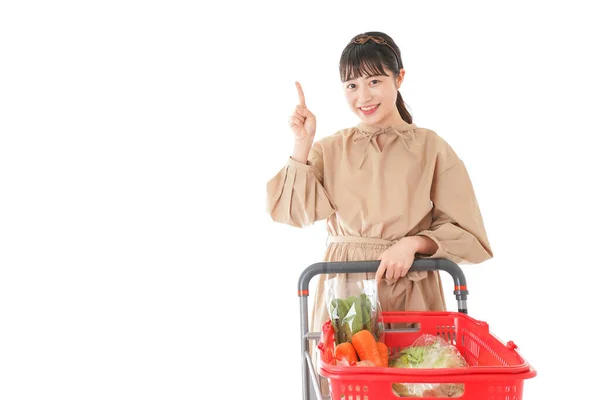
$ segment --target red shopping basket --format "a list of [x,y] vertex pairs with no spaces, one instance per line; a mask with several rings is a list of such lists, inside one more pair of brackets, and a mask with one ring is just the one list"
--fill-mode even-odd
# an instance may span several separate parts
[[[491,333],[486,322],[476,320],[467,315],[467,286],[464,274],[459,266],[447,259],[416,259],[410,271],[433,271],[442,270],[448,272],[454,279],[454,293],[458,303],[458,312],[387,312],[382,315],[384,323],[413,327],[409,329],[387,329],[383,338],[393,358],[395,352],[411,345],[424,333],[443,338],[458,349],[470,366],[463,368],[447,368],[429,369],[353,366],[337,366],[319,362],[318,373],[329,380],[331,400],[396,400],[404,395],[400,389],[410,387],[423,387],[452,388],[454,392],[443,395],[443,390],[438,390],[436,395],[423,393],[422,399],[444,398],[457,397],[464,400],[522,400],[524,380],[536,376],[536,370],[522,358],[513,342],[503,343]],[[303,399],[313,398],[322,399],[319,381],[308,350],[310,340],[319,341],[320,332],[309,332],[307,302],[309,282],[315,275],[326,274],[376,272],[380,261],[361,261],[357,262],[323,262],[314,264],[306,268],[301,275],[298,284],[298,293],[300,300],[300,313]]]
[[[392,358],[395,352],[411,345],[420,335],[429,334],[439,337],[455,345],[470,366],[463,368],[424,369],[408,368],[337,366],[319,362],[319,374],[329,379],[332,400],[396,400],[401,397],[407,397],[397,388],[418,387],[438,388],[436,397],[419,397],[423,399],[458,397],[465,400],[522,400],[524,380],[535,376],[536,372],[516,350],[517,346],[510,342],[505,345],[489,331],[487,323],[476,320],[463,313],[447,312],[391,312],[383,314],[383,322],[393,324],[401,323],[419,326],[417,329],[397,330],[388,330],[384,336],[384,341],[390,350]],[[444,395],[444,387],[453,389]]]

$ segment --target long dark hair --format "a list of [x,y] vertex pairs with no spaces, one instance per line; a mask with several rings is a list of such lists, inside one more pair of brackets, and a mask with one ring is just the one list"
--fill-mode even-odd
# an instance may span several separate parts
[[[400,50],[391,37],[384,33],[375,31],[357,34],[344,49],[341,55],[339,65],[340,79],[344,82],[365,75],[388,75],[384,72],[383,65],[394,74],[394,78],[398,77],[400,71],[403,67]],[[413,119],[406,107],[399,90],[398,89],[396,102],[396,106],[403,120],[408,123],[412,123]],[[369,35],[372,39],[368,39]]]

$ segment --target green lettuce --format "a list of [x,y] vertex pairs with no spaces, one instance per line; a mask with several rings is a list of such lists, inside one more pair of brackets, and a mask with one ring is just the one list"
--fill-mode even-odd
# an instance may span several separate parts
[[467,367],[468,364],[456,347],[443,339],[429,334],[424,334],[411,346],[407,347],[402,350],[390,360],[390,366],[401,368],[454,368]]

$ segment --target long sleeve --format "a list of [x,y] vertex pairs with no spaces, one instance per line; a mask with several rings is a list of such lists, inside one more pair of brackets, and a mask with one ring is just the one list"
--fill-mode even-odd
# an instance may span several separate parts
[[435,177],[432,185],[431,198],[433,204],[432,215],[432,223],[430,228],[416,234],[429,237],[438,244],[438,249],[433,255],[421,258],[445,258],[457,263],[477,264],[493,257],[479,208],[470,178],[463,162],[458,160],[455,164]]
[[319,220],[327,218],[335,211],[335,207],[329,195],[323,185],[323,170],[324,166],[322,154],[319,150],[318,143],[314,144],[308,156],[308,164],[301,164],[290,157],[287,163],[267,184],[267,211],[274,221],[288,224],[297,227],[303,227],[308,226]]

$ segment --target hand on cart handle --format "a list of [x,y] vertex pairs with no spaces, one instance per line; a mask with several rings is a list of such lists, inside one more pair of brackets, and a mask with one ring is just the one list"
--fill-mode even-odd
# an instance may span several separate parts
[[376,273],[376,279],[379,281],[384,278],[389,280],[402,278],[408,273],[415,259],[415,252],[409,242],[400,240],[399,242],[385,250],[378,259],[380,263]]

